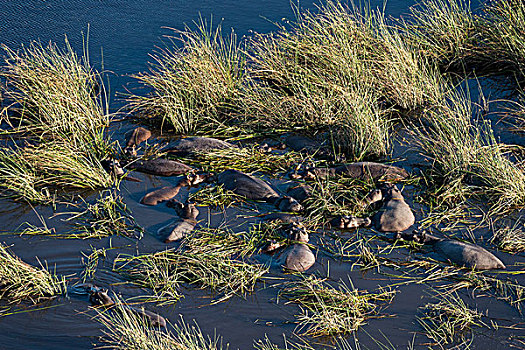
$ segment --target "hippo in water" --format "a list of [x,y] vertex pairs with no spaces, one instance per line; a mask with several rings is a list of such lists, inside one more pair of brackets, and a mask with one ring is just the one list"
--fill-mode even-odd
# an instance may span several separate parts
[[[91,286],[87,290],[91,304],[96,307],[101,307],[108,308],[112,307],[116,304],[113,299],[109,296],[108,291],[96,286]],[[141,308],[132,307],[127,305],[122,305],[123,308],[130,311],[146,320],[152,327],[159,327],[166,328],[166,320],[162,316]]]
[[289,231],[289,239],[293,244],[280,252],[277,261],[279,265],[284,267],[287,269],[300,272],[304,272],[314,265],[315,261],[316,261],[315,256],[306,243],[308,243],[309,239],[308,233],[301,227],[297,225],[293,225]]
[[148,174],[162,176],[172,176],[185,174],[193,170],[193,168],[185,164],[172,160],[160,158],[152,160],[139,160],[129,163],[126,167],[130,169],[134,170]]
[[383,204],[381,208],[372,218],[372,220],[376,229],[383,232],[400,232],[406,230],[415,223],[415,218],[413,213],[409,206],[405,201],[401,192],[395,185],[387,184],[382,189]]
[[199,211],[194,204],[190,203],[184,204],[178,201],[171,199],[167,205],[175,210],[179,218],[168,225],[158,230],[158,235],[160,239],[166,243],[170,243],[182,239],[186,235],[193,231],[197,223],[197,218],[199,214]]
[[178,156],[190,156],[196,153],[205,153],[217,150],[227,149],[237,147],[237,146],[228,142],[213,138],[203,137],[190,137],[186,138],[183,138],[173,143],[170,147],[165,150],[166,152],[174,154]]
[[332,228],[344,230],[347,229],[352,229],[360,227],[367,227],[371,225],[371,221],[370,218],[361,218],[352,216],[348,216],[344,215],[345,216],[340,216],[333,219],[329,222],[329,226]]
[[142,127],[139,127],[134,130],[132,134],[127,141],[126,146],[124,150],[125,154],[133,156],[137,156],[136,147],[138,146],[143,142],[147,141],[152,135],[151,131]]
[[303,178],[307,180],[313,180],[317,178],[322,179],[329,177],[342,176],[357,179],[364,181],[369,180],[378,181],[376,180],[396,181],[406,179],[409,175],[407,171],[399,167],[372,162],[358,162],[343,165],[331,168],[311,168],[296,172],[290,175],[293,178]]
[[311,196],[312,191],[312,187],[310,185],[306,184],[300,184],[296,185],[293,185],[287,188],[286,192],[289,195],[300,203],[302,203]]
[[506,267],[503,262],[494,255],[485,249],[477,245],[449,239],[438,238],[425,232],[420,233],[415,231],[411,234],[405,235],[401,235],[401,238],[412,240],[431,245],[434,251],[447,260],[457,265],[464,266],[471,269],[481,270],[500,269],[505,269]]
[[302,210],[302,206],[294,198],[287,196],[281,196],[268,184],[262,180],[253,176],[243,173],[239,171],[230,169],[220,173],[214,177],[217,183],[223,185],[226,190],[230,190],[239,195],[252,200],[261,200],[275,205],[280,211],[297,212]]
[[288,224],[293,223],[299,223],[304,221],[304,217],[296,215],[288,213],[273,212],[275,213],[270,213],[265,215],[262,217],[263,221],[268,222],[280,222]]
[[178,182],[176,186],[167,186],[153,191],[148,193],[141,199],[140,203],[151,206],[155,206],[160,202],[167,201],[171,199],[177,195],[182,187],[186,186],[190,186],[190,180],[187,178],[183,178]]

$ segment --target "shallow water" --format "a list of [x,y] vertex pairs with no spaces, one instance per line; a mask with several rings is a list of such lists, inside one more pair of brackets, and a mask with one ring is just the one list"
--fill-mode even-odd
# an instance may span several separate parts
[[[33,40],[62,42],[65,34],[77,50],[82,47],[82,32],[86,33],[89,24],[89,45],[92,62],[109,72],[112,94],[125,91],[124,85],[131,81],[127,75],[146,70],[149,56],[157,46],[162,47],[163,36],[172,32],[164,27],[180,28],[200,17],[208,20],[213,13],[213,23],[222,22],[224,29],[233,27],[239,36],[249,35],[250,31],[266,32],[275,28],[273,22],[280,22],[282,18],[293,18],[293,13],[289,1],[166,1],[122,0],[92,1],[33,0],[29,1],[3,1],[0,7],[0,42],[14,48]],[[12,245],[11,250],[26,262],[36,265],[42,262],[61,275],[78,275],[82,269],[82,253],[89,254],[92,248],[111,248],[108,258],[97,272],[97,282],[105,286],[121,281],[111,270],[112,260],[119,254],[145,253],[165,249],[166,245],[160,242],[151,234],[174,218],[173,211],[165,206],[147,207],[139,204],[140,198],[151,189],[175,183],[176,178],[160,178],[144,175],[135,175],[143,179],[142,183],[124,182],[121,191],[137,222],[149,232],[140,241],[116,237],[99,240],[63,240],[46,237],[1,236],[0,241]],[[251,349],[253,341],[267,336],[274,342],[282,345],[283,333],[293,340],[294,316],[300,311],[297,306],[276,300],[277,291],[269,280],[258,287],[255,294],[210,306],[210,294],[206,290],[184,289],[185,298],[172,307],[147,307],[176,323],[181,315],[186,322],[196,321],[205,334],[221,334],[232,349]],[[45,304],[48,309],[0,317],[0,349],[88,349],[99,343],[102,326],[92,319],[93,312],[88,310],[87,297],[71,295]],[[370,336],[383,343],[389,341],[397,348],[403,348],[410,342],[417,348],[425,348],[426,339],[417,323],[418,308],[431,300],[431,287],[439,287],[439,282],[423,286],[415,284],[400,287],[392,305],[385,309],[385,313],[396,316],[370,320],[357,335],[362,344],[378,348]],[[371,270],[366,273],[350,269],[350,264],[337,262],[318,252],[318,260],[311,272],[317,270],[323,275],[329,274],[332,279],[352,280],[354,287],[370,290],[402,281]],[[24,221],[39,225],[38,213],[60,232],[67,229],[60,216],[48,220],[53,214],[53,208],[20,206],[0,199],[0,230],[16,230]],[[516,309],[501,301],[463,291],[461,295],[467,304],[499,320],[522,327],[524,320]],[[501,327],[497,332],[484,330],[475,337],[472,348],[508,349],[510,336],[521,334]],[[213,226],[225,221],[232,225],[243,223],[236,210],[211,213],[202,208],[199,218],[205,224],[209,217]],[[396,17],[405,12],[412,1],[390,0],[385,8],[387,13]],[[119,284],[111,288],[126,298],[146,293],[146,291]],[[519,262],[523,262],[522,256],[496,253],[513,270],[520,270]],[[413,202],[413,193],[409,188],[405,193],[419,220],[425,210]],[[117,126],[115,137],[122,139],[130,125]],[[415,154],[403,154],[407,159],[402,165],[410,169]],[[315,9],[311,1],[300,1],[300,7]],[[270,276],[287,277],[277,269],[272,268]],[[313,341],[328,345],[331,339],[321,339]],[[184,190],[176,198],[183,200],[187,194]],[[373,1],[372,6],[380,6],[380,1]],[[394,254],[409,255],[407,250]],[[386,267],[382,272],[395,273]],[[121,103],[115,100],[114,109]],[[352,234],[348,233],[343,237],[352,238]],[[476,232],[477,237],[486,232]]]

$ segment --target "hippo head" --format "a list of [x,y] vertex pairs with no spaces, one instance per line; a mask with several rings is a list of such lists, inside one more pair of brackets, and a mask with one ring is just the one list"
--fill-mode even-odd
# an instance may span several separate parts
[[167,201],[167,206],[174,209],[179,217],[183,219],[189,219],[196,220],[197,216],[199,215],[199,211],[196,206],[192,203],[188,203],[184,204],[174,199],[173,199],[168,202]]
[[124,175],[124,171],[121,166],[118,160],[112,159],[106,159],[101,161],[101,164],[104,169],[105,170],[110,174],[114,176],[120,176]]
[[193,173],[189,173],[186,178],[187,182],[187,186],[196,186],[204,182],[209,182],[213,180],[215,175],[212,173],[199,173],[195,174]]
[[367,194],[362,201],[362,206],[366,206],[379,202],[383,199],[383,194],[381,190],[382,189],[376,188]]
[[382,197],[387,200],[391,199],[398,200],[404,200],[404,198],[401,192],[402,191],[398,189],[396,185],[389,183],[384,183],[380,188],[382,193]]
[[307,243],[309,242],[309,236],[305,229],[300,225],[296,224],[292,224],[292,225],[288,232],[289,239],[292,241]]
[[283,196],[276,202],[276,206],[277,206],[279,210],[287,212],[299,212],[303,210],[303,206],[296,200],[292,197],[288,196]]
[[108,295],[108,291],[98,288],[95,290],[90,291],[90,294],[89,299],[92,305],[95,306],[110,306],[114,304],[114,302],[112,298]]

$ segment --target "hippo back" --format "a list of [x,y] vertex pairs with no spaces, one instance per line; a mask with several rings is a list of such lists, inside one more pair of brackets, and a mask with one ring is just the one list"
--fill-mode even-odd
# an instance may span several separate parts
[[314,265],[315,261],[315,256],[308,246],[301,244],[294,244],[283,252],[281,257],[279,261],[281,266],[283,266],[288,269],[300,272],[304,272]]
[[271,198],[278,198],[279,194],[264,181],[251,175],[248,175],[239,171],[229,169],[217,175],[217,183],[223,185],[225,189],[230,190],[237,194],[253,200],[265,200]]
[[440,240],[433,244],[433,249],[439,254],[445,258],[458,265],[464,266],[468,268],[474,268],[478,270],[499,269],[504,269],[505,265],[498,258],[488,251],[479,246],[454,240],[444,239],[446,240]]
[[205,153],[217,150],[226,149],[231,148],[236,146],[232,144],[218,139],[205,137],[190,137],[177,140],[169,150],[174,151],[182,155],[196,153]]

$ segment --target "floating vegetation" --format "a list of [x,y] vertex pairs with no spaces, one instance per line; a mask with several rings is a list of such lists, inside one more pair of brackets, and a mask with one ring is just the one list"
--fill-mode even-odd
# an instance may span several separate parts
[[181,296],[179,290],[180,285],[184,283],[201,288],[209,288],[215,293],[219,294],[219,298],[213,302],[216,303],[226,300],[236,295],[242,295],[253,291],[256,283],[269,269],[263,265],[246,263],[241,258],[246,252],[246,244],[228,232],[210,231],[205,230],[196,232],[184,239],[180,248],[132,257],[120,257],[115,260],[116,270],[138,285],[153,289],[157,300],[167,303],[176,302]]
[[215,185],[210,184],[201,188],[197,191],[190,194],[188,200],[192,202],[195,202],[199,205],[205,206],[209,206],[213,208],[226,208],[234,205],[238,205],[246,203],[245,197],[240,196],[236,194],[230,190],[225,190],[223,184]]
[[525,233],[522,228],[521,220],[516,220],[515,224],[512,227],[508,226],[503,227],[494,230],[494,233],[491,242],[497,244],[498,248],[507,251],[516,253],[517,252],[525,252]]
[[91,252],[88,256],[83,252],[81,252],[82,256],[81,260],[84,267],[81,273],[81,279],[84,284],[89,280],[93,280],[99,263],[99,259],[108,257],[106,248],[96,249],[92,247]]
[[141,317],[130,309],[124,306],[120,300],[116,300],[116,306],[111,309],[97,310],[98,315],[96,319],[106,327],[102,340],[109,347],[113,349],[132,350],[141,350],[145,349],[154,350],[176,349],[179,350],[215,350],[228,349],[228,346],[223,347],[221,338],[216,337],[212,339],[208,336],[204,336],[197,325],[191,326],[187,324],[181,319],[180,323],[173,325],[172,331],[166,331],[156,328],[152,328],[145,318]]
[[435,296],[441,300],[436,303],[429,303],[424,306],[425,312],[424,316],[418,317],[418,321],[425,331],[425,334],[438,345],[442,346],[454,343],[458,340],[461,340],[461,344],[468,344],[472,339],[466,339],[471,332],[473,327],[488,327],[482,320],[483,315],[476,310],[470,309],[456,293],[450,294],[440,294]]
[[84,211],[76,213],[65,221],[73,223],[79,232],[66,234],[67,238],[80,238],[84,239],[95,238],[101,238],[116,235],[121,235],[129,237],[141,237],[144,231],[135,221],[129,209],[123,201],[121,196],[110,190],[101,193],[100,198],[93,204],[85,203],[86,207]]
[[10,253],[4,245],[0,244],[0,297],[5,298],[12,303],[18,303],[24,301],[29,301],[35,304],[66,292],[66,283],[65,278],[61,278],[43,269],[36,268],[24,262],[17,257]]
[[194,31],[187,27],[184,31],[175,31],[176,37],[171,38],[181,43],[174,43],[173,48],[166,48],[155,56],[151,72],[134,76],[139,82],[152,89],[151,93],[146,96],[130,96],[130,108],[141,115],[156,120],[161,124],[168,123],[176,133],[184,134],[213,132],[214,134],[230,127],[224,124],[232,121],[233,108],[244,80],[245,60],[234,32],[224,39],[220,25],[214,31],[211,25],[201,22]]
[[235,148],[234,147],[198,154],[191,159],[185,159],[184,162],[190,164],[195,164],[203,170],[207,172],[213,172],[218,173],[230,169],[235,169],[246,173],[259,172],[270,174],[275,174],[279,172],[287,172],[292,164],[296,164],[301,163],[304,159],[300,154],[293,152],[287,152],[283,154],[279,154],[265,151],[256,146],[249,146],[251,147]]
[[381,317],[380,313],[381,309],[380,304],[389,304],[395,296],[395,291],[380,290],[377,294],[358,290],[341,282],[338,288],[333,287],[324,279],[320,279],[310,275],[297,282],[288,282],[279,294],[288,300],[299,304],[302,308],[301,314],[297,316],[297,321],[302,332],[306,335],[317,337],[349,333],[355,331],[361,326],[365,324],[367,319]]

